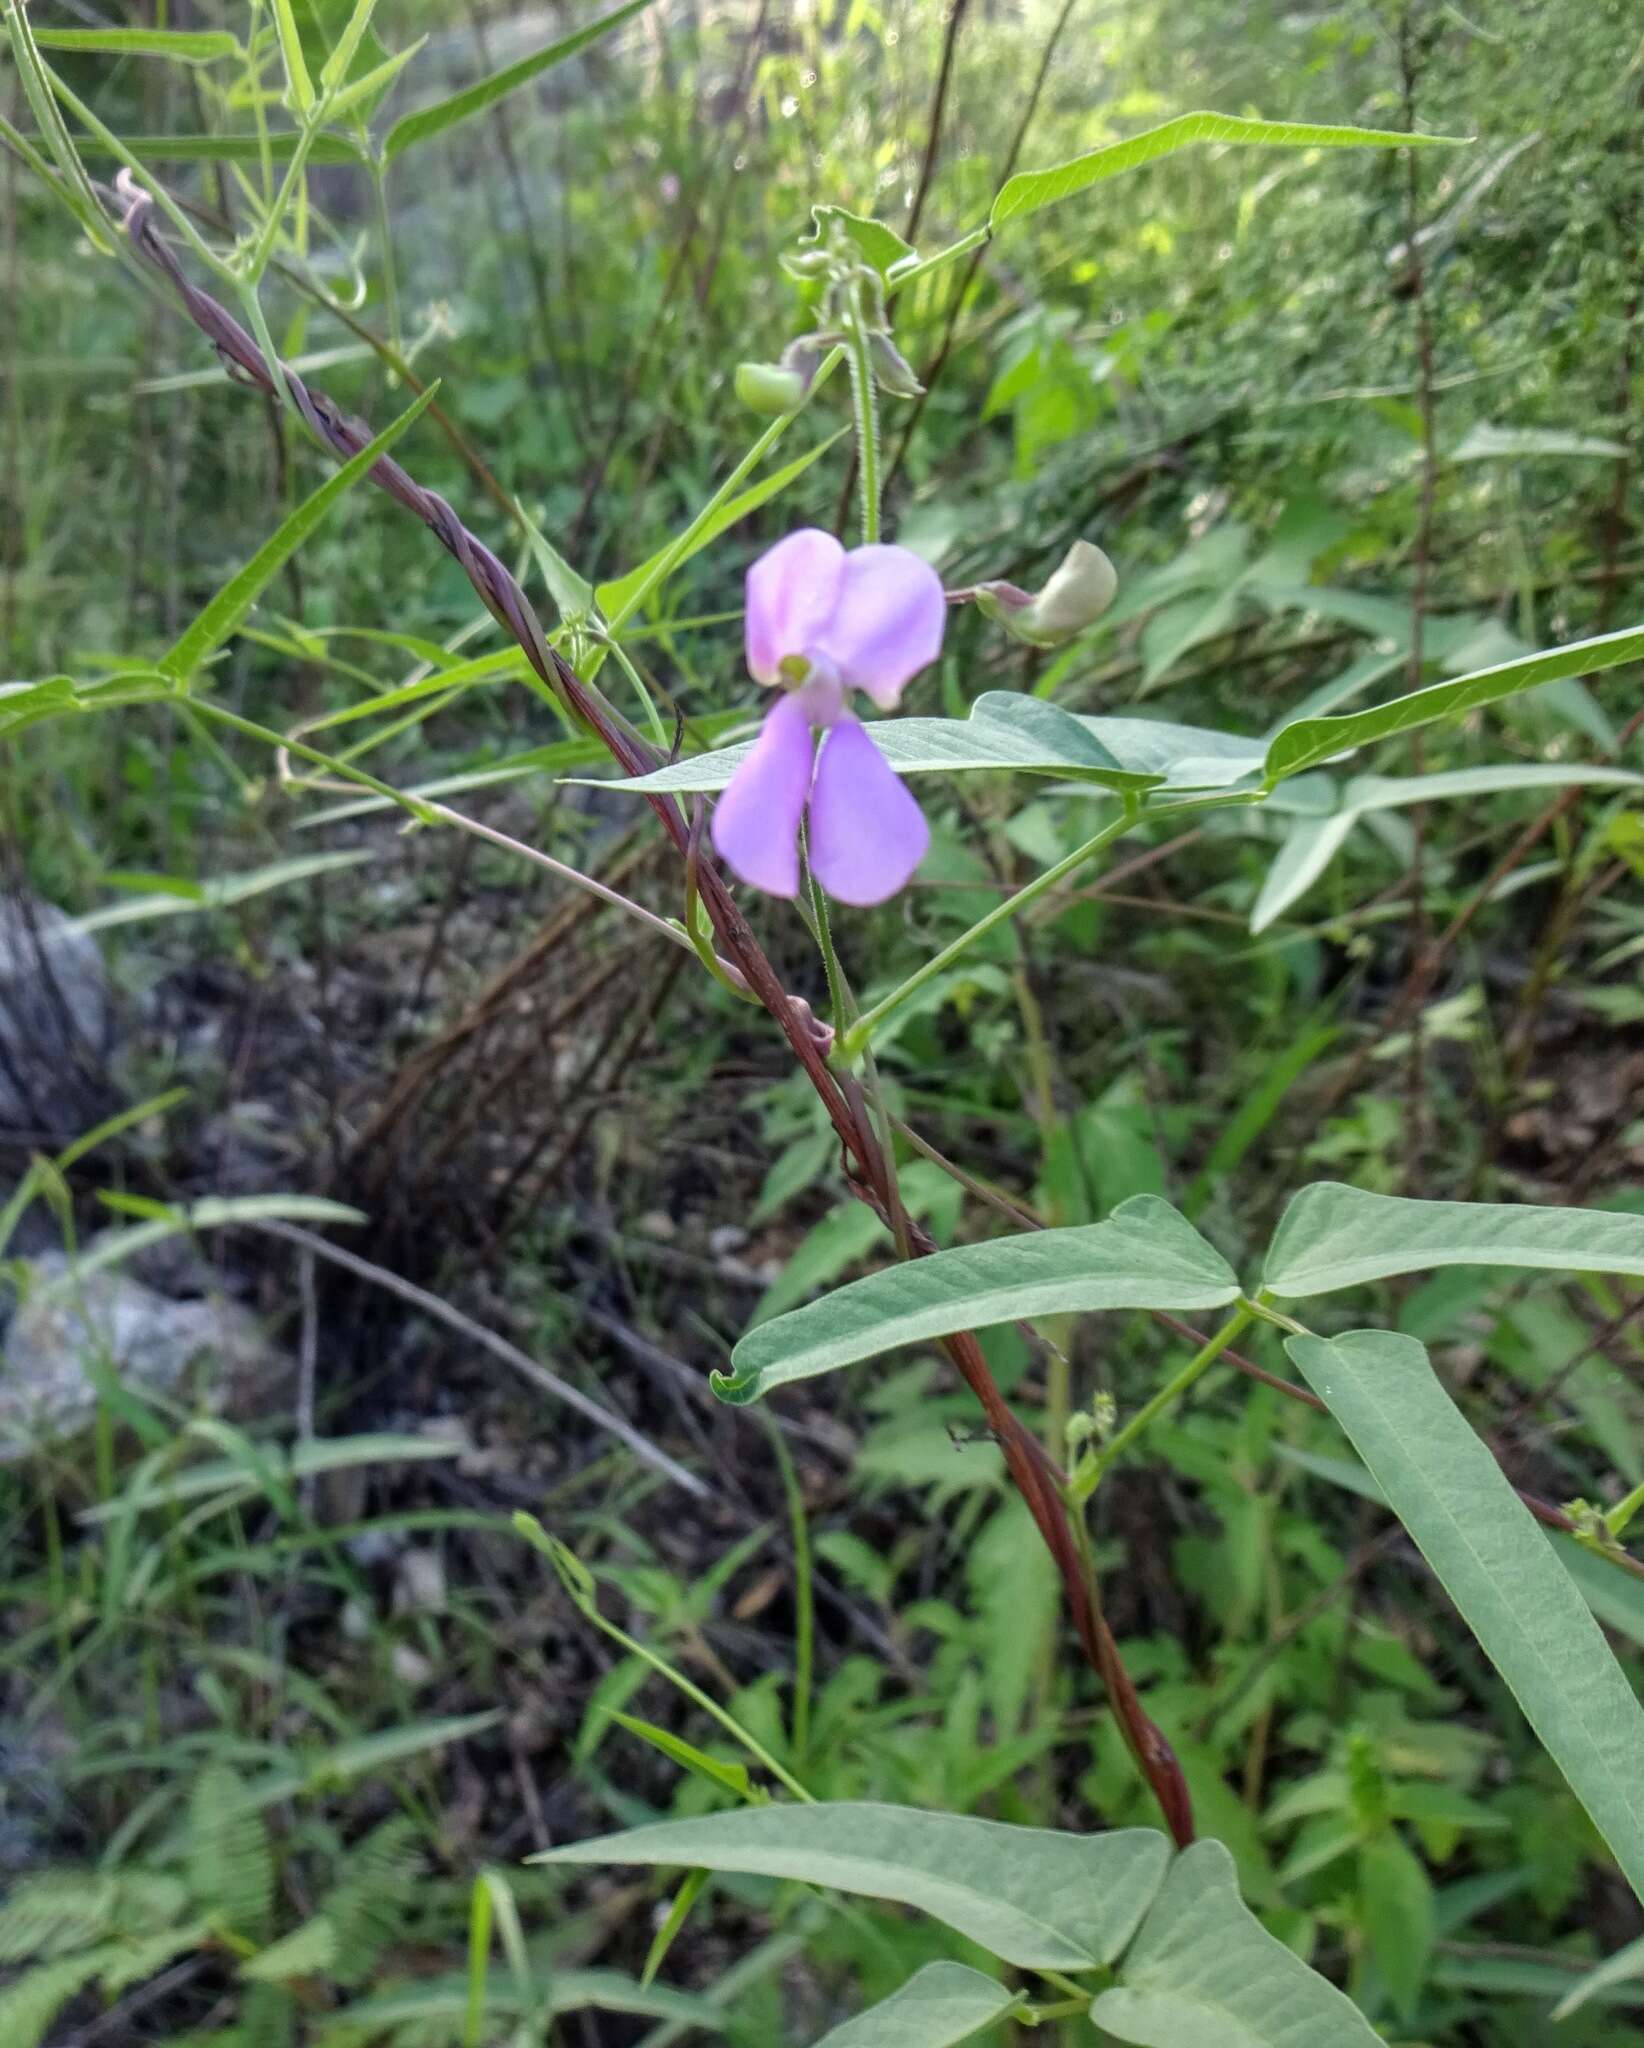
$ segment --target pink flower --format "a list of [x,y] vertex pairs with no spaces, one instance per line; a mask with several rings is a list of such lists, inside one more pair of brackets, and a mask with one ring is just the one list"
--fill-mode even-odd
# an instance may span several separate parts
[[[751,566],[746,579],[746,657],[757,681],[786,691],[768,715],[758,739],[719,800],[711,827],[716,848],[739,879],[776,896],[793,898],[799,889],[798,832],[807,815],[811,870],[830,895],[853,906],[884,902],[907,882],[928,849],[929,830],[917,804],[846,703],[849,689],[862,688],[883,709],[894,709],[908,680],[939,654],[946,620],[946,602],[939,576],[920,556],[895,545],[869,545],[847,553],[831,534],[804,528],[778,543]],[[819,754],[812,733],[825,734]]]

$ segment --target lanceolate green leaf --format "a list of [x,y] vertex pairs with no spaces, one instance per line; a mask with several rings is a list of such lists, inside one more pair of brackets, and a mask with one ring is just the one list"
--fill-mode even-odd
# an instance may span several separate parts
[[167,674],[184,682],[235,632],[264,589],[298,547],[306,541],[342,497],[367,474],[413,424],[437,395],[437,382],[423,391],[401,416],[340,468],[287,517],[278,529],[216,595],[161,660],[160,667]]
[[176,686],[170,678],[152,670],[122,671],[93,681],[83,682],[61,675],[33,683],[0,684],[0,740],[11,739],[31,725],[66,714],[90,712],[163,699],[174,694]]
[[1444,1392],[1418,1341],[1389,1332],[1359,1331],[1328,1341],[1306,1336],[1286,1340],[1290,1356],[1344,1430],[1608,1844],[1635,1892],[1644,1898],[1644,1711],[1571,1579],[1492,1456]]
[[626,4],[572,34],[496,72],[463,91],[399,119],[389,130],[383,144],[384,160],[390,162],[407,149],[477,114],[511,91],[577,53],[651,4],[653,0],[628,0]]
[[188,63],[207,63],[241,55],[241,46],[233,35],[225,31],[188,31],[153,29],[51,29],[35,27],[34,40],[42,48],[64,51],[129,56],[152,56]]
[[844,427],[726,502],[694,535],[690,546],[674,556],[672,543],[626,574],[599,586],[594,594],[600,610],[614,630],[673,573],[735,523],[781,493],[850,429]]
[[978,1971],[953,1961],[927,1964],[891,1996],[827,2034],[814,2048],[952,2048],[1001,2019],[1019,2001],[1016,1993]]
[[86,933],[141,921],[227,907],[263,893],[369,860],[373,856],[365,849],[343,849],[327,853],[293,857],[242,873],[208,878],[198,886],[198,894],[159,893],[116,900],[74,920],[75,928]]
[[727,1400],[743,1404],[787,1383],[842,1367],[896,1347],[1023,1317],[1124,1309],[1205,1310],[1227,1305],[1238,1296],[1238,1278],[1216,1250],[1170,1205],[1156,1196],[1138,1196],[1120,1205],[1103,1223],[1010,1236],[889,1267],[749,1332],[734,1349],[731,1375],[713,1374],[714,1391]]
[[1334,1182],[1317,1182],[1299,1191],[1288,1203],[1269,1246],[1262,1286],[1281,1299],[1319,1295],[1403,1273],[1460,1265],[1533,1267],[1578,1272],[1610,1272],[1644,1278],[1644,1217],[1614,1212],[1530,1205],[1453,1203],[1379,1195]]
[[1206,1838],[1189,1847],[1175,1862],[1120,1970],[1120,1984],[1098,1995],[1090,2017],[1116,2039],[1145,2048],[1378,2048],[1379,2037],[1349,2000],[1262,1928],[1240,1899],[1232,1857],[1222,1843]]
[[1261,932],[1312,887],[1361,818],[1372,811],[1472,796],[1566,786],[1644,787],[1644,775],[1606,765],[1525,763],[1493,765],[1401,778],[1366,776],[1354,778],[1340,791],[1337,808],[1321,818],[1307,818],[1292,829],[1267,875],[1251,915],[1251,932]]
[[995,198],[988,221],[991,230],[1079,193],[1091,185],[1188,146],[1208,144],[1301,148],[1394,147],[1450,145],[1464,139],[1342,126],[1267,121],[1208,112],[1190,112],[1129,139],[1098,147],[1059,165],[1039,171],[1020,173],[1007,180]]
[[[255,165],[262,161],[265,148],[274,161],[283,162],[293,156],[301,136],[294,129],[272,132],[265,141],[254,133],[137,135],[121,137],[127,153],[142,163],[205,161],[234,162]],[[306,156],[311,164],[350,164],[363,167],[368,161],[362,148],[346,135],[323,131],[313,138]],[[78,145],[88,158],[107,158],[115,153],[96,135],[87,135]]]
[[1082,1970],[1113,1962],[1129,1941],[1162,1879],[1170,1851],[1163,1835],[1139,1828],[1080,1836],[892,1805],[841,1803],[751,1807],[711,1816],[659,1823],[546,1851],[532,1861],[561,1864],[631,1863],[793,1879],[914,1906],[971,1938],[1001,1960],[1023,1967]]
[[1644,658],[1644,626],[1639,626],[1523,657],[1433,685],[1360,713],[1304,719],[1280,729],[1268,748],[1264,777],[1269,785],[1358,747],[1503,699],[1546,682],[1569,676],[1582,676]]

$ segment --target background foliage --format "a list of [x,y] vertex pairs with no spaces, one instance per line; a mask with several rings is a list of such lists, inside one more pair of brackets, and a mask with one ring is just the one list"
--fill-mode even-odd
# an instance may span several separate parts
[[[152,704],[0,740],[11,878],[103,933],[126,1018],[109,1058],[79,1061],[61,1123],[3,1134],[29,1232],[84,1237],[168,1203],[317,1191],[369,1217],[328,1233],[365,1271],[317,1255],[291,1210],[192,1213],[217,1282],[258,1306],[307,1373],[234,1424],[107,1395],[92,1436],[1,1472],[0,1857],[10,1873],[96,1866],[0,1906],[10,2040],[392,2041],[810,2039],[929,1962],[984,1959],[944,1929],[749,1876],[716,1878],[654,1984],[640,1984],[663,1882],[519,1863],[551,1842],[723,1806],[742,1756],[635,1648],[676,1662],[816,1794],[1076,1828],[1154,1821],[1096,1689],[1059,1658],[1055,1583],[969,1404],[923,1354],[733,1411],[705,1396],[741,1331],[884,1255],[884,1234],[839,1182],[834,1144],[764,1023],[505,850],[284,782],[268,750]],[[957,583],[1042,580],[1075,535],[1099,539],[1121,570],[1119,604],[1073,648],[1038,654],[963,614],[910,709],[957,716],[990,688],[1249,734],[1640,618],[1638,212],[1644,43],[1626,4],[1359,5],[660,5],[433,133],[393,127],[594,18],[408,1],[377,22],[388,55],[426,37],[372,120],[404,145],[380,172],[317,154],[300,232],[264,288],[280,350],[379,427],[440,378],[401,453],[544,592],[520,507],[590,581],[620,577],[680,529],[756,431],[731,388],[739,358],[776,356],[800,319],[777,260],[824,196],[941,246],[984,217],[1028,111],[1021,166],[1050,163],[1196,107],[1473,136],[1453,154],[1186,152],[1019,224],[980,259],[897,298],[896,338],[931,394],[887,408],[891,529]],[[894,1103],[971,1171],[1055,1225],[1165,1193],[1245,1272],[1297,1182],[1329,1177],[1382,1193],[1640,1208],[1640,809],[1630,788],[1461,786],[1442,805],[1384,785],[1156,834],[933,980],[875,1043]],[[1102,1486],[1098,1561],[1127,1661],[1264,1924],[1347,1989],[1389,2040],[1451,2046],[1635,2041],[1636,1982],[1547,2014],[1644,1921],[1591,1827],[1329,1422],[1251,1381],[1211,1381]],[[5,155],[2,672],[89,677],[154,660],[324,474],[312,448],[213,367],[195,331],[88,249],[13,151]],[[441,782],[475,816],[677,915],[677,888],[633,802],[564,782],[596,758],[533,696],[457,570],[389,503],[357,491],[282,568],[217,662],[214,701],[412,787]],[[1609,1505],[1641,1481],[1637,1287],[1472,1268],[1377,1284],[1379,1320],[1421,1340],[1516,1484]],[[866,1001],[1095,829],[1090,799],[1002,775],[934,785],[935,851],[907,897],[836,932]],[[848,512],[841,441],[671,578],[633,648],[653,684],[709,738],[753,707],[734,618],[745,561],[784,529]],[[205,0],[157,25],[262,38],[252,64],[52,51],[74,93],[121,137],[244,136],[282,127],[272,14]],[[1635,671],[1559,683],[1353,763],[1376,777],[1638,764]],[[1118,1315],[1052,1325],[1068,1366],[998,1329],[989,1360],[1048,1436],[1103,1394],[1128,1418],[1168,1374],[1174,1341],[1154,1322]],[[254,218],[259,153],[165,142],[140,152],[217,234]],[[574,1546],[621,1641],[592,1632],[508,1518],[524,1508]],[[944,1244],[995,1229],[977,1198],[915,1159],[903,1193]],[[1632,1678],[1644,1632],[1637,1580],[1577,1552]],[[56,1173],[23,1174],[125,1108],[186,1089]],[[772,916],[772,957],[819,1006],[825,993],[797,922]],[[560,1401],[544,1370],[596,1399],[694,1487]],[[347,10],[293,7],[315,71]],[[475,2019],[468,1946],[497,1951]],[[37,31],[92,24],[41,0]],[[34,128],[11,68],[0,111]]]

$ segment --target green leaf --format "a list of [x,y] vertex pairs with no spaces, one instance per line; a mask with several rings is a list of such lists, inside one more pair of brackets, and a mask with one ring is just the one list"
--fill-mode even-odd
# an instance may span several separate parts
[[[465,1450],[464,1442],[374,1431],[341,1438],[315,1438],[295,1443],[288,1452],[276,1446],[263,1446],[263,1453],[276,1479],[294,1481],[324,1473],[380,1463],[406,1463],[458,1457]],[[128,1491],[80,1511],[75,1520],[90,1527],[152,1508],[242,1488],[248,1479],[243,1463],[236,1460],[216,1459],[189,1466],[172,1478],[151,1485],[140,1480]]]
[[745,1802],[753,1803],[766,1796],[753,1783],[745,1765],[725,1762],[712,1756],[667,1730],[612,1708],[606,1710],[609,1718],[684,1768],[701,1776]]
[[1621,1985],[1632,1983],[1644,1977],[1644,1937],[1640,1937],[1609,1957],[1586,1975],[1554,2008],[1551,2017],[1556,2021],[1563,2020],[1597,1997]]
[[1112,1962],[1125,1947],[1157,1889],[1170,1854],[1165,1838],[1153,1830],[1127,1829],[1094,1835],[1074,1835],[892,1805],[841,1803],[751,1807],[713,1816],[658,1823],[540,1853],[532,1862],[555,1864],[631,1863],[787,1878],[914,1906],[977,1942],[1000,1959],[1023,1967],[1083,1970]]
[[950,1960],[928,1964],[889,1997],[828,2033],[814,2048],[952,2048],[1003,2018],[1020,2001],[1016,1993],[978,1971]]
[[159,663],[162,672],[184,682],[235,632],[266,586],[354,484],[361,480],[412,426],[435,397],[439,388],[436,382],[423,391],[402,415],[332,475],[282,522],[277,530],[206,606]]
[[1269,745],[1264,773],[1269,786],[1342,753],[1502,699],[1564,676],[1589,674],[1644,657],[1644,625],[1516,659],[1436,684],[1359,713],[1302,719],[1281,728]]
[[428,39],[425,34],[403,50],[387,58],[353,82],[338,91],[330,105],[330,118],[338,119],[359,109],[365,119],[387,92],[401,70],[421,52]]
[[1562,431],[1506,427],[1485,422],[1477,423],[1447,458],[1452,462],[1504,459],[1515,461],[1540,458],[1579,458],[1622,459],[1629,453],[1624,443]]
[[1291,827],[1266,875],[1250,914],[1250,931],[1256,935],[1267,929],[1322,876],[1358,823],[1357,814],[1338,812],[1320,818],[1302,817]]
[[164,699],[177,693],[174,681],[157,670],[121,671],[96,681],[80,682],[68,676],[55,676],[41,681],[0,684],[0,740],[9,740],[33,724],[70,713],[89,713]]
[[315,94],[309,75],[291,0],[271,0],[282,58],[289,85],[291,104],[299,115],[306,116],[314,104]]
[[244,1783],[227,1764],[213,1763],[196,1779],[188,1806],[188,1883],[195,1902],[234,1935],[254,1940],[261,1938],[273,1913],[274,1869],[266,1828]]
[[[261,163],[266,148],[273,161],[284,162],[294,154],[301,136],[297,130],[271,132],[265,141],[255,133],[135,135],[122,138],[127,153],[144,164],[165,162],[220,161],[256,165]],[[344,164],[365,168],[368,160],[361,146],[345,135],[322,131],[313,138],[306,157],[311,164]],[[91,158],[114,157],[115,151],[95,135],[87,135],[80,144],[83,154]]]
[[1387,1985],[1400,2018],[1410,2023],[1419,2002],[1436,1934],[1433,1893],[1424,1868],[1396,1833],[1388,1830],[1368,1841],[1359,1850],[1359,1872],[1364,1908],[1364,1926],[1372,1956]]
[[[336,45],[322,63],[320,74],[322,87],[331,92],[342,85],[369,31],[377,0],[356,0],[350,17]],[[340,102],[333,102],[331,113],[339,112]]]
[[782,1385],[842,1367],[909,1343],[1034,1316],[1144,1308],[1200,1310],[1227,1305],[1239,1295],[1237,1275],[1178,1212],[1157,1196],[1141,1195],[1123,1203],[1102,1223],[1014,1235],[945,1251],[888,1268],[748,1332],[733,1350],[731,1375],[712,1374],[713,1390],[728,1402],[747,1403]]
[[598,587],[594,598],[615,632],[643,600],[659,589],[664,581],[731,526],[779,494],[850,430],[844,427],[728,501],[694,533],[690,547],[675,555],[676,542],[671,542],[633,570]]
[[43,49],[125,56],[152,56],[184,63],[208,63],[243,55],[238,39],[226,31],[187,31],[144,29],[34,29],[34,41]]
[[1019,173],[1007,180],[993,202],[988,224],[990,231],[1081,192],[1091,185],[1188,146],[1204,143],[1303,148],[1356,147],[1393,148],[1455,144],[1465,139],[1343,126],[1267,121],[1202,111],[1187,113],[1129,139],[1097,147],[1059,165],[1039,171]]
[[1347,1435],[1610,1847],[1634,1891],[1644,1898],[1644,1711],[1574,1583],[1494,1459],[1445,1393],[1417,1340],[1392,1333],[1362,1330],[1328,1341],[1308,1336],[1287,1339],[1287,1351]]
[[241,1976],[252,1981],[277,1983],[292,1979],[319,1975],[328,1971],[337,1959],[338,1948],[336,1930],[331,1921],[322,1915],[305,1923],[243,1962],[240,1967]]
[[160,917],[180,915],[233,905],[268,891],[311,879],[321,874],[354,866],[373,857],[368,851],[359,849],[293,857],[242,873],[208,879],[195,886],[194,894],[184,895],[174,888],[147,895],[119,899],[72,921],[74,929],[87,933]]
[[1402,1273],[1452,1266],[1531,1267],[1577,1272],[1611,1272],[1644,1278],[1644,1216],[1563,1207],[1430,1201],[1374,1194],[1338,1182],[1317,1182],[1296,1192],[1288,1204],[1269,1244],[1262,1287],[1283,1299],[1320,1295]]
[[886,224],[876,219],[855,213],[839,205],[819,204],[811,208],[814,231],[802,247],[826,246],[832,228],[837,226],[866,262],[884,277],[892,276],[899,268],[916,260],[916,253],[910,244]]
[[[1005,769],[1050,775],[1121,792],[1221,789],[1261,770],[1264,743],[1210,730],[1144,719],[1084,717],[1030,696],[990,691],[976,701],[967,719],[900,717],[874,720],[866,729],[885,758],[901,775]],[[755,743],[750,740],[675,762],[646,776],[610,785],[629,792],[723,790]]]
[[1251,914],[1252,933],[1263,931],[1315,883],[1361,818],[1373,811],[1470,796],[1563,786],[1644,787],[1644,775],[1599,764],[1526,764],[1503,764],[1399,778],[1369,775],[1353,778],[1340,793],[1336,809],[1321,818],[1306,818],[1293,827],[1268,873]]
[[1350,2001],[1262,1928],[1240,1899],[1232,1856],[1220,1842],[1204,1838],[1177,1858],[1121,1968],[1119,1986],[1100,1992],[1090,2011],[1096,2025],[1119,2040],[1146,2048],[1379,2048],[1379,2038]]
[[585,27],[502,69],[456,94],[401,118],[389,130],[383,145],[384,163],[390,163],[407,149],[475,115],[521,85],[577,53],[651,4],[651,0],[628,0],[625,4]]
[[41,1295],[68,1296],[91,1274],[117,1264],[150,1245],[181,1233],[273,1220],[324,1223],[360,1223],[367,1220],[364,1213],[326,1198],[296,1194],[272,1193],[267,1195],[208,1197],[167,1210],[166,1214],[128,1229],[103,1231],[94,1245],[82,1251],[64,1273],[46,1282],[40,1290]]

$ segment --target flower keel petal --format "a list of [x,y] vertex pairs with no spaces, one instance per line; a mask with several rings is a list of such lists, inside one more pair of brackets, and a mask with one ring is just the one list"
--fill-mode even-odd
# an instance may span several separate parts
[[846,560],[844,549],[832,535],[818,529],[800,529],[780,542],[751,564],[746,577],[745,649],[748,668],[758,681],[768,686],[779,681],[779,665],[785,656],[803,655],[816,640],[836,609]]
[[812,870],[828,894],[849,905],[867,907],[884,901],[907,883],[929,846],[929,827],[914,797],[877,748],[863,724],[849,718],[829,731],[817,765],[809,810],[808,841]]
[[913,551],[893,544],[860,547],[845,557],[835,606],[815,645],[833,662],[844,684],[865,690],[882,709],[894,709],[908,680],[935,659],[942,645],[947,609],[941,581],[934,569]]

